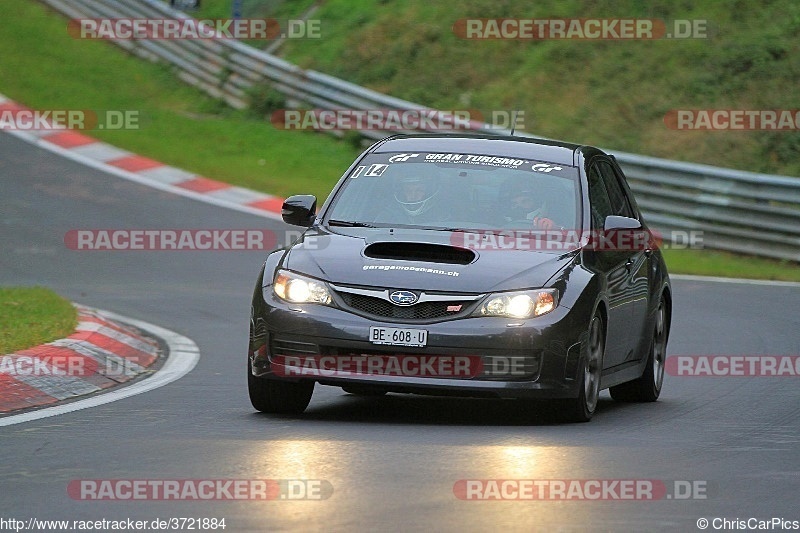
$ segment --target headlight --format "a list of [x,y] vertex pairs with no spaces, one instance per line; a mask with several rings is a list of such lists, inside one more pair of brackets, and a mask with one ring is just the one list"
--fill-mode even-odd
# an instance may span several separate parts
[[316,303],[328,305],[332,301],[328,286],[323,282],[311,279],[289,271],[279,270],[276,276],[272,288],[274,294],[283,300],[293,303]]
[[555,309],[558,303],[558,292],[554,289],[542,289],[538,290],[502,293],[496,293],[489,296],[476,314],[480,316],[501,316],[521,319],[539,317]]

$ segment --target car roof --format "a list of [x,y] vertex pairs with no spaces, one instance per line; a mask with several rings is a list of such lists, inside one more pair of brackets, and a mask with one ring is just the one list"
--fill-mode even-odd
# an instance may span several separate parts
[[415,135],[394,135],[375,144],[371,151],[375,153],[398,152],[435,152],[464,153],[510,157],[520,157],[572,166],[576,164],[576,152],[590,152],[587,156],[602,152],[594,147],[551,140],[525,137],[454,134],[419,134]]

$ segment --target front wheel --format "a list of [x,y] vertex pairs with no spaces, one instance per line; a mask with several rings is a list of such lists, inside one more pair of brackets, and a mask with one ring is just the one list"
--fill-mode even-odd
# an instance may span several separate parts
[[581,380],[581,385],[579,389],[579,395],[576,399],[566,400],[562,402],[563,413],[565,420],[576,422],[588,422],[593,416],[597,406],[600,389],[600,385],[605,347],[605,331],[601,314],[598,310],[593,317],[589,325],[587,346],[583,360]]
[[660,394],[663,383],[668,332],[665,303],[661,298],[656,314],[656,321],[648,355],[648,360],[642,376],[635,380],[615,386],[610,388],[610,394],[615,401],[628,402],[653,402],[657,400]]
[[250,358],[248,356],[248,388],[251,404],[257,410],[265,413],[288,414],[298,414],[303,412],[310,402],[313,393],[314,381],[292,382],[260,378],[253,375]]

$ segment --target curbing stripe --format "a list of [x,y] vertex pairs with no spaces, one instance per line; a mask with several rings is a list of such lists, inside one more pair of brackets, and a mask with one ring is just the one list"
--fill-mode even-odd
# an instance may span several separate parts
[[207,178],[199,176],[184,182],[177,183],[176,186],[201,193],[208,193],[224,189],[231,188],[230,184],[225,183]]
[[102,325],[115,331],[128,336],[137,334],[129,328],[126,328],[118,324],[113,324],[99,317],[87,313],[82,316],[81,323],[83,329],[89,329],[95,327],[91,324]]
[[174,184],[187,181],[195,178],[197,175],[181,169],[166,166],[156,168],[142,171],[140,174],[147,177],[166,184]]
[[92,359],[97,365],[97,374],[101,375],[116,382],[125,382],[131,379],[132,376],[126,376],[123,370],[128,369],[131,374],[138,375],[146,370],[134,361],[130,360],[97,346],[83,343],[77,343],[68,339],[61,339],[50,343],[54,346],[65,347],[76,353]]
[[124,157],[115,160],[107,161],[108,164],[119,168],[133,172],[139,172],[164,166],[163,164],[154,160],[134,154],[129,156]]
[[275,198],[265,194],[261,194],[255,193],[259,196],[254,197],[253,191],[236,186],[232,186],[227,188],[214,191],[208,193],[210,197],[239,204],[247,204],[252,205],[252,202],[263,200],[278,200],[282,203],[282,199]]
[[114,341],[125,344],[137,351],[148,353],[155,347],[155,344],[138,336],[134,336],[133,332],[123,332],[106,321],[105,323],[100,323],[93,321],[81,321],[77,327],[82,331],[96,333]]
[[[98,392],[102,389],[94,385],[81,378],[68,376],[15,376],[15,379],[37,390],[37,396],[44,395],[61,400]],[[29,399],[36,405],[36,396]]]
[[[12,425],[68,413],[117,401],[161,387],[178,379],[192,370],[199,360],[199,349],[191,339],[169,330],[146,322],[130,318],[108,311],[86,308],[81,308],[94,313],[102,314],[104,318],[128,324],[163,340],[168,345],[169,353],[164,365],[151,376],[127,386],[118,388],[102,394],[97,394],[76,401],[0,418],[0,427]],[[14,397],[12,391],[0,394],[0,399],[6,398],[13,399],[16,405],[31,407],[24,398],[25,394]],[[0,384],[10,376],[0,374]],[[16,388],[22,389],[28,386],[20,383]],[[0,390],[7,391],[7,387],[3,386]],[[54,399],[50,398],[48,403],[54,403]],[[12,383],[19,383],[15,379]]]
[[95,143],[78,147],[71,149],[71,152],[82,157],[99,162],[104,162],[116,159],[118,159],[130,154],[131,153],[104,143],[95,142]]
[[[170,166],[99,141],[82,133],[56,128],[41,130],[3,130],[25,141],[88,166],[127,180],[203,202],[263,217],[281,220],[280,211],[283,202],[282,198],[203,177],[179,168]],[[29,109],[0,94],[0,110],[20,111]]]
[[[33,387],[15,379],[11,376],[6,374],[0,374],[0,413],[32,407],[36,405],[48,405],[58,401],[52,397],[48,397]],[[37,398],[38,395],[38,402],[34,403],[30,398]],[[0,418],[0,427],[2,424],[3,418]]]
[[[25,400],[27,407],[50,403],[52,398],[62,400],[93,393],[128,380],[145,371],[148,366],[157,360],[159,346],[136,333],[131,328],[119,327],[125,334],[105,325],[112,322],[93,311],[77,305],[79,320],[75,332],[69,337],[3,356],[2,371],[8,379],[29,386],[23,393],[18,387],[14,400]],[[103,352],[116,354],[116,360],[108,361],[102,356]],[[0,412],[8,412],[14,408],[0,402]],[[122,379],[116,379],[109,371],[117,371]],[[126,364],[127,360],[134,361],[132,365]],[[122,358],[122,365],[116,364]]]
[[42,138],[47,142],[54,144],[63,148],[73,148],[95,143],[98,141],[90,137],[71,131],[65,131],[54,133]]

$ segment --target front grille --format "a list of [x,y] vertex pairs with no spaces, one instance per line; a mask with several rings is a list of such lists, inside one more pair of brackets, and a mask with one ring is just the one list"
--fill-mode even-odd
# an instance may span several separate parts
[[472,302],[468,300],[437,301],[423,302],[409,306],[398,306],[381,298],[344,292],[337,292],[345,304],[356,312],[377,316],[396,319],[417,320],[425,320],[457,316],[461,315]]

